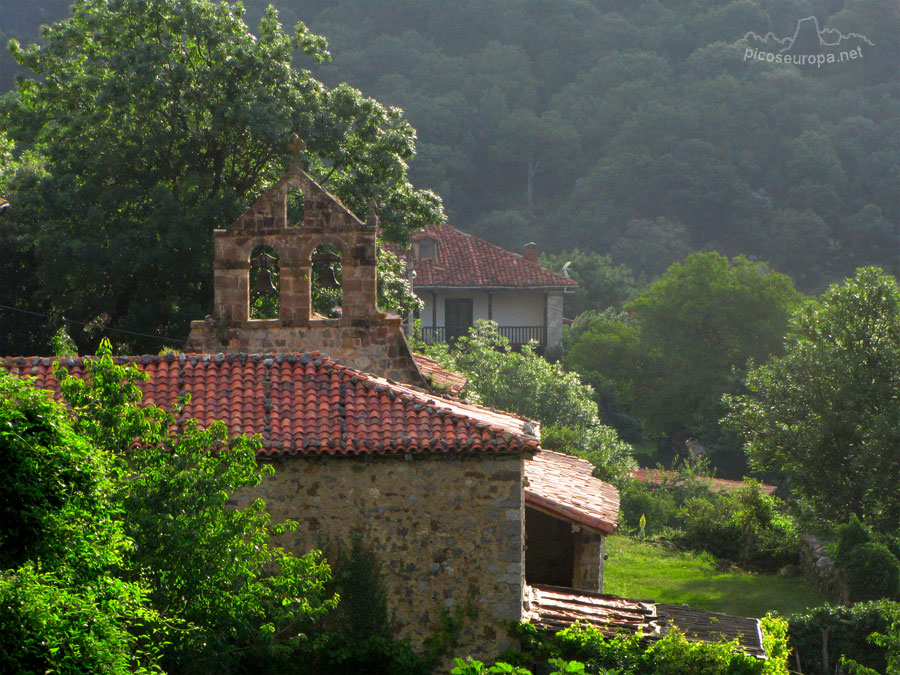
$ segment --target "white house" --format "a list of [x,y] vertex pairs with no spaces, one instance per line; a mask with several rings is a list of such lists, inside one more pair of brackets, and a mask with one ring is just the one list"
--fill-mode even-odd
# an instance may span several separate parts
[[553,354],[561,350],[563,307],[563,293],[573,291],[578,285],[573,279],[539,267],[537,245],[527,244],[523,255],[513,253],[448,225],[429,226],[412,236],[412,245],[408,255],[413,278],[413,289],[426,305],[419,315],[425,343],[449,341],[466,334],[476,319],[486,319],[496,321],[502,334],[515,346],[520,346],[534,339],[544,353]]

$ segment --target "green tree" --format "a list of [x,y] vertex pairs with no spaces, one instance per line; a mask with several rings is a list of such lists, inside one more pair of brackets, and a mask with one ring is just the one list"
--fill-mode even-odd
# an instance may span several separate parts
[[465,375],[467,383],[463,393],[467,398],[497,409],[509,411],[542,423],[542,440],[547,448],[584,457],[596,465],[599,477],[609,480],[622,480],[635,465],[630,446],[619,438],[615,430],[601,424],[596,403],[592,399],[592,388],[581,383],[578,373],[564,371],[562,364],[549,362],[535,352],[533,346],[525,345],[520,352],[512,351],[508,340],[500,335],[495,322],[479,320],[468,336],[458,339],[453,348],[439,347],[431,352],[444,365]]
[[[42,45],[10,45],[14,58],[34,76],[20,80],[16,97],[6,102],[3,126],[19,145],[36,148],[46,159],[47,175],[24,172],[14,182],[17,202],[28,204],[3,236],[21,256],[32,256],[35,280],[25,293],[2,299],[10,305],[49,299],[53,314],[121,329],[174,337],[184,335],[189,320],[206,315],[211,297],[211,230],[229,222],[282,171],[289,157],[288,141],[295,132],[308,146],[300,159],[314,176],[358,214],[364,215],[369,199],[375,199],[385,237],[402,243],[410,230],[443,219],[439,198],[430,192],[415,190],[407,180],[407,162],[413,157],[415,133],[399,109],[385,107],[345,84],[330,89],[291,62],[298,50],[312,63],[328,59],[324,40],[299,23],[293,32],[284,31],[272,8],[263,15],[256,36],[248,31],[240,4],[207,0],[76,0],[70,18],[44,28]],[[78,329],[72,336],[82,349],[94,346],[96,338]],[[158,341],[134,337],[130,348],[158,348]]]
[[794,316],[785,354],[749,371],[746,382],[751,394],[725,398],[730,412],[724,421],[742,434],[751,463],[759,469],[783,472],[813,516],[831,524],[846,523],[853,514],[878,531],[895,531],[900,514],[900,501],[896,487],[900,477],[900,429],[897,424],[900,414],[900,292],[896,279],[877,268],[860,268],[855,277],[830,288],[816,301],[802,306]]
[[120,511],[113,496],[118,476],[112,454],[94,445],[74,431],[63,407],[29,384],[0,371],[0,557],[0,669],[4,672],[110,673],[121,674],[136,672],[143,667],[154,669],[155,658],[146,649],[146,635],[159,620],[146,601],[147,588],[140,582],[117,576],[133,547],[124,530]]
[[318,551],[297,557],[272,544],[270,536],[293,524],[271,525],[263,500],[257,498],[242,508],[230,504],[240,491],[256,487],[271,468],[260,468],[255,458],[259,443],[243,437],[230,438],[222,422],[201,430],[195,421],[177,424],[174,414],[142,402],[137,382],[147,377],[135,368],[114,365],[108,345],[102,346],[100,358],[89,363],[87,380],[61,373],[61,390],[72,411],[74,430],[119,457],[122,475],[112,494],[121,508],[121,526],[134,545],[123,574],[147,587],[150,604],[164,616],[176,618],[182,626],[158,646],[163,667],[174,672],[220,672],[224,669],[260,672],[282,672],[292,655],[312,647],[306,635],[335,603],[324,591],[329,572]]
[[573,339],[566,363],[569,368],[613,380],[622,399],[650,433],[666,440],[678,452],[690,436],[703,442],[710,433],[706,427],[720,419],[720,396],[738,385],[732,369],[742,370],[749,358],[764,359],[780,350],[790,313],[800,298],[787,276],[771,272],[764,265],[739,257],[731,261],[717,253],[695,253],[672,267],[637,298],[626,306],[627,324],[605,318],[595,319],[579,337]]
[[541,254],[540,264],[544,267],[558,273],[564,270],[581,286],[573,293],[564,295],[565,313],[567,317],[574,318],[589,310],[603,311],[611,307],[619,309],[638,293],[638,286],[630,269],[624,265],[615,265],[610,255],[603,255],[575,248],[571,251],[566,251],[556,254]]

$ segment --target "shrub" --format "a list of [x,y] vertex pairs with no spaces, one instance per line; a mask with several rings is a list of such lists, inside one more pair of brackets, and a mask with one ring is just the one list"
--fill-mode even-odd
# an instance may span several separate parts
[[839,562],[844,559],[853,549],[862,544],[869,543],[872,539],[871,534],[856,515],[852,515],[849,522],[837,528],[837,540],[835,552],[836,560]]
[[855,547],[842,558],[840,565],[852,601],[878,600],[882,598],[895,599],[900,595],[900,562],[883,543],[869,542]]
[[632,532],[636,531],[642,514],[646,516],[645,534],[652,536],[666,535],[681,548],[705,551],[721,559],[728,560],[754,570],[773,571],[787,564],[798,562],[799,538],[794,521],[787,513],[781,501],[762,492],[753,480],[738,489],[722,492],[714,491],[706,481],[696,479],[703,466],[684,466],[676,478],[669,478],[656,485],[632,481],[623,488],[620,494],[623,526]]
[[[587,673],[626,673],[633,675],[787,675],[787,622],[770,616],[761,621],[764,643],[769,655],[768,661],[761,661],[742,652],[735,642],[706,643],[689,641],[678,630],[671,630],[662,638],[647,645],[640,635],[627,633],[608,637],[592,626],[577,624],[556,633],[540,630],[528,624],[520,624],[518,630],[524,653],[530,657],[532,664],[541,664],[551,659],[575,660],[585,664]],[[516,663],[528,662],[517,658]]]
[[884,600],[872,602],[857,603],[851,606],[820,606],[807,613],[789,617],[789,641],[799,665],[799,670],[808,675],[832,675],[836,664],[843,655],[865,666],[884,673],[886,666],[886,650],[869,642],[868,637],[874,632],[885,633],[889,630],[889,622],[885,617],[891,612],[900,610],[900,603]]

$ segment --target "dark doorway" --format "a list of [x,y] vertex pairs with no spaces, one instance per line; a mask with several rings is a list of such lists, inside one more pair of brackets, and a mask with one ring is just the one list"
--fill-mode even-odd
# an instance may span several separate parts
[[526,507],[525,525],[526,533],[526,551],[525,556],[526,582],[530,584],[543,584],[573,588],[575,535],[570,524],[530,507]]
[[468,330],[473,324],[473,303],[472,299],[445,299],[445,338],[447,342],[452,344],[457,338],[468,335]]

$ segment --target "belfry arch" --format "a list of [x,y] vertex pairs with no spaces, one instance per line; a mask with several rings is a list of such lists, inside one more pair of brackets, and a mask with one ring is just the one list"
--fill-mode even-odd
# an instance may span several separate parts
[[[288,172],[227,228],[214,230],[214,300],[212,313],[203,321],[193,321],[186,351],[274,353],[320,350],[350,366],[414,384],[425,384],[401,331],[400,317],[380,312],[377,306],[376,237],[378,222],[373,201],[364,222],[302,170],[296,157]],[[327,267],[340,287],[340,310],[325,316],[314,312],[312,283],[321,283]],[[263,314],[250,310],[269,279],[277,290],[278,311]],[[315,251],[322,246],[340,261],[334,261]],[[258,259],[262,250],[273,259]],[[277,261],[277,279],[272,275]]]

